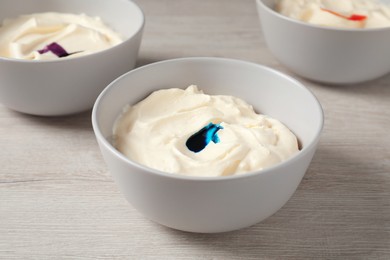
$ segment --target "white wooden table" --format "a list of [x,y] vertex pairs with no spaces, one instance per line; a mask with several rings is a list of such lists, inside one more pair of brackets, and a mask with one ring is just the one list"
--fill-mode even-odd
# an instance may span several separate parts
[[74,116],[53,118],[35,117],[14,112],[0,105],[0,259],[286,259],[390,259],[390,75],[368,83],[339,87],[322,85],[302,79],[289,71],[274,58],[267,48],[260,30],[254,0],[137,0],[147,19],[139,61],[140,65],[171,58],[191,56],[211,56],[235,58],[267,65],[291,75],[304,83],[318,97],[324,108],[326,121],[320,145],[311,165],[297,191],[289,202],[273,216],[252,227],[234,232],[210,235],[186,233],[169,229],[149,221],[132,208],[120,194],[101,157],[91,126],[90,111]]

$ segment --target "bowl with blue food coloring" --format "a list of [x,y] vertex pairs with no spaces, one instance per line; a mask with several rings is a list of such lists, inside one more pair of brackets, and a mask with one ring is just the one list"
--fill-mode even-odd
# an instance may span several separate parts
[[[28,15],[40,13],[53,13],[83,15],[99,19],[122,38],[122,42],[105,49],[85,55],[80,55],[85,49],[70,51],[64,46],[55,41],[49,42],[44,46],[39,47],[32,45],[38,55],[47,55],[58,56],[53,59],[32,60],[0,56],[0,103],[14,110],[29,114],[43,116],[57,116],[77,113],[91,109],[97,97],[107,84],[124,73],[134,68],[137,58],[144,25],[144,16],[142,11],[133,1],[119,0],[71,0],[67,1],[55,0],[5,0],[1,2],[0,15],[0,39],[8,41],[7,36],[1,35],[5,19],[13,19],[23,15]],[[11,43],[3,48],[14,48],[15,43]],[[31,27],[32,19],[26,23]],[[77,46],[77,40],[71,43]]]
[[[92,114],[93,127],[101,152],[110,172],[123,195],[133,207],[151,220],[172,228],[189,232],[212,233],[231,231],[254,225],[275,213],[291,198],[309,166],[318,144],[323,124],[323,114],[321,106],[313,94],[299,82],[275,70],[256,64],[238,60],[218,58],[197,57],[168,60],[151,64],[136,69],[116,79],[103,91],[96,101]],[[113,129],[124,108],[136,104],[153,92],[162,89],[179,88],[183,89],[194,83],[207,94],[216,95],[228,95],[240,98],[252,105],[256,111],[278,119],[287,125],[298,138],[301,147],[298,153],[283,162],[267,168],[238,175],[213,177],[187,176],[160,171],[140,164],[123,155],[113,144]],[[184,143],[191,152],[201,152],[212,144],[220,145],[220,134],[224,129],[217,123],[211,123],[201,128],[193,129],[193,133]]]

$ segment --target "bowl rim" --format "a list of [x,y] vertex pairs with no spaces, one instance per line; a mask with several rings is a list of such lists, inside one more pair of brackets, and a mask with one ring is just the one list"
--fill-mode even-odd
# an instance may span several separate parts
[[[185,57],[165,60],[148,64],[137,68],[122,75],[110,83],[100,94],[96,100],[92,110],[92,127],[98,141],[111,153],[125,163],[145,172],[147,174],[157,175],[164,178],[180,180],[189,180],[206,182],[221,181],[232,181],[244,178],[250,178],[259,175],[266,175],[273,174],[273,171],[290,164],[298,160],[311,150],[318,142],[324,126],[324,112],[320,103],[316,96],[307,88],[297,80],[287,75],[272,68],[252,62],[228,58],[206,57]],[[174,173],[169,173],[145,166],[130,159],[116,149],[101,132],[98,120],[101,102],[119,82],[130,75],[151,67],[159,66],[168,63],[174,63],[187,62],[189,61],[196,61],[225,62],[240,64],[247,66],[253,66],[266,71],[273,73],[275,76],[284,78],[304,91],[311,96],[319,111],[319,124],[317,127],[316,132],[312,140],[296,154],[286,160],[274,165],[261,170],[252,171],[237,175],[223,176],[190,176]]]
[[[390,30],[390,26],[385,27],[373,28],[343,28],[328,26],[324,26],[312,24],[292,18],[289,17],[281,14],[275,10],[267,6],[264,2],[264,0],[256,0],[257,7],[258,6],[259,6],[264,10],[272,15],[273,15],[280,19],[300,25],[308,27],[326,31],[343,32],[343,33],[348,32],[354,32],[365,33],[369,32],[388,31]],[[271,0],[275,2],[277,1],[275,0]],[[259,15],[260,17],[261,19],[261,15]]]
[[[139,13],[140,17],[140,22],[138,28],[128,37],[127,37],[121,42],[115,45],[97,52],[94,52],[86,55],[74,57],[67,57],[64,59],[60,59],[38,60],[29,60],[13,58],[6,57],[0,56],[0,61],[8,62],[21,63],[32,64],[37,63],[41,64],[46,63],[57,63],[77,60],[81,59],[85,59],[92,58],[96,56],[101,56],[108,52],[112,51],[129,42],[133,40],[137,35],[141,33],[145,25],[145,15],[142,9],[135,2],[127,0],[115,0],[120,1],[126,4],[128,4]],[[0,28],[1,26],[1,21],[0,22]]]

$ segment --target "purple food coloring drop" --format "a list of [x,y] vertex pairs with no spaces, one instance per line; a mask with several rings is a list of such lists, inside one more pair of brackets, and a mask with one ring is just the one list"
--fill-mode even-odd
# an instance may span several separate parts
[[55,42],[52,43],[44,47],[43,49],[37,51],[41,54],[48,53],[46,52],[51,52],[60,58],[69,56],[70,55],[77,53],[81,52],[80,51],[78,52],[68,53],[62,46]]

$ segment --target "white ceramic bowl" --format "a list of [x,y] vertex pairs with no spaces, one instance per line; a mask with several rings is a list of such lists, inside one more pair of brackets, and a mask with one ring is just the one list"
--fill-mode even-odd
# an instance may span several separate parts
[[[341,29],[317,26],[286,17],[274,11],[274,8],[276,0],[256,0],[260,20],[263,33],[267,44],[272,53],[285,65],[294,72],[304,77],[317,81],[335,84],[349,84],[371,80],[387,74],[390,70],[390,27],[378,29]],[[381,0],[386,3],[390,3],[390,0]]]
[[[235,230],[252,225],[270,216],[283,206],[293,194],[305,173],[314,154],[323,124],[323,114],[319,102],[308,90],[297,81],[274,70],[256,64],[235,60],[216,58],[184,58],[154,63],[134,70],[117,79],[104,90],[95,103],[92,115],[93,126],[101,151],[111,173],[124,196],[134,207],[150,219],[169,227],[185,231],[210,233]],[[297,155],[282,163],[267,169],[242,175],[226,177],[190,177],[161,172],[138,164],[127,158],[114,148],[111,141],[114,122],[126,104],[135,104],[155,90],[169,88],[184,88],[194,83],[208,94],[219,94],[232,95],[243,99],[252,104],[257,111],[271,116],[282,121],[297,135],[303,148]]]
[[0,23],[5,18],[17,17],[22,14],[29,14],[37,12],[64,12],[77,14],[84,13],[90,16],[100,16],[104,23],[125,37],[125,41],[118,45],[94,54],[79,57],[45,61],[27,61],[0,57],[0,102],[12,109],[29,114],[51,116],[76,113],[90,109],[100,92],[113,80],[124,73],[134,68],[141,40],[144,23],[144,16],[140,8],[131,1],[123,0],[1,0],[0,17]]

